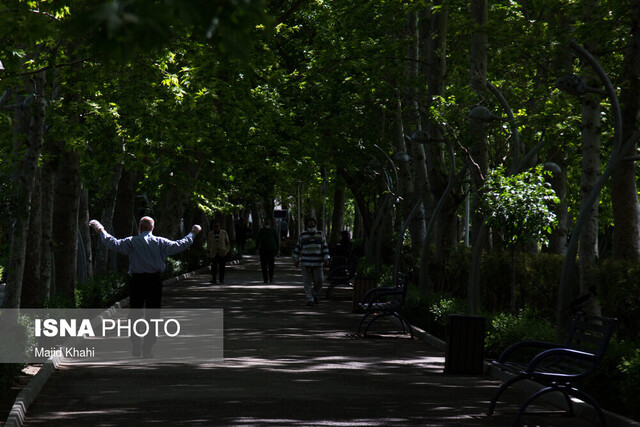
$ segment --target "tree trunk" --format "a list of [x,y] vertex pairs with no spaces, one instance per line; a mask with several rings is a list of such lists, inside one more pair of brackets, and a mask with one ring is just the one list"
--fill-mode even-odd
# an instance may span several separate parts
[[[640,216],[635,171],[635,163],[631,161],[623,161],[612,174],[612,199],[614,222],[615,226],[614,231],[613,252],[614,258],[621,259],[640,260]],[[630,37],[625,57],[625,63],[623,71],[623,84],[620,97],[622,120],[622,140],[623,144],[628,140],[637,128],[640,117],[640,0],[632,0],[631,5],[631,20]],[[624,155],[631,156],[636,156],[636,143]]]
[[[408,47],[407,56],[407,74],[408,94],[406,103],[408,111],[408,125],[417,132],[422,132],[419,104],[419,95],[416,87],[419,68],[418,64],[419,54],[419,38],[418,17],[416,13],[410,12],[407,18],[407,30],[411,41]],[[423,144],[413,142],[411,147],[413,170],[413,192],[411,202],[412,206],[424,199],[429,190],[427,175],[425,150]],[[425,203],[421,203],[409,226],[412,239],[412,258],[417,259],[422,252],[426,232],[425,217],[426,219]],[[426,282],[421,274],[420,283],[420,289],[426,293]]]
[[84,266],[79,265],[79,277],[84,281],[93,276],[93,267],[92,269],[93,259],[91,245],[91,240],[89,223],[90,219],[89,210],[89,197],[87,188],[82,188],[80,196],[79,217],[78,219],[80,236],[83,245],[84,253],[82,254],[84,259]]
[[[107,231],[112,234],[114,233],[114,219],[116,203],[118,192],[119,184],[122,174],[123,166],[122,162],[118,162],[112,173],[109,187],[106,192],[104,198],[105,204],[102,210],[100,221]],[[94,271],[98,273],[107,271],[109,266],[109,251],[104,245],[99,243],[95,246],[94,267]]]
[[[470,241],[473,246],[472,269],[469,277],[468,298],[468,306],[471,314],[476,313],[480,308],[480,285],[477,267],[484,248],[480,245],[484,245],[490,240],[486,238],[488,231],[484,226],[484,218],[479,211],[481,201],[479,192],[475,191],[483,185],[488,169],[487,125],[477,120],[471,120],[469,131],[471,141],[470,154],[477,166],[471,168],[471,176],[473,188],[471,203],[471,222]],[[484,93],[486,86],[488,38],[486,31],[486,26],[488,18],[487,4],[486,0],[471,0],[471,18],[477,30],[472,33],[470,51],[470,86],[481,98]]]
[[[178,181],[174,178],[174,182],[167,183],[165,191],[160,198],[160,218],[156,220],[156,224],[157,234],[170,239],[177,239],[183,237],[181,234],[180,225],[190,198],[190,194],[182,190],[189,187]],[[181,169],[185,171],[186,176],[182,179],[197,179],[199,173],[199,169],[198,165],[191,162],[186,162],[182,165]]]
[[[435,107],[434,100],[445,96],[445,84],[448,10],[446,2],[440,0],[434,2],[433,6],[438,8],[425,17],[424,21],[431,25],[425,25],[423,39],[427,40],[426,61],[427,66],[425,70],[427,78],[427,105],[428,109]],[[432,232],[435,240],[435,248],[433,262],[436,268],[428,277],[432,279],[433,285],[443,285],[446,255],[449,249],[455,246],[457,239],[457,225],[456,204],[453,195],[448,195],[435,222],[435,228]],[[446,148],[444,142],[444,136],[439,126],[429,119],[426,124],[427,129],[433,140],[425,149],[430,187],[434,203],[438,202],[444,194],[447,184],[447,176],[449,168],[446,164],[444,155]],[[426,255],[423,248],[423,260],[421,268],[427,270],[429,266]]]
[[[600,144],[601,126],[600,119],[601,109],[600,104],[602,96],[594,94],[588,94],[583,97],[582,108],[582,123],[581,134],[582,152],[581,197],[581,209],[588,213],[579,241],[579,257],[580,287],[581,291],[587,288],[586,284],[590,282],[590,273],[598,258],[598,200],[591,206],[585,206],[585,200],[595,185],[600,175],[601,166],[600,155]],[[601,83],[595,71],[586,66],[583,71],[583,79],[586,84],[592,87],[599,87]],[[583,9],[585,22],[594,22],[592,14],[594,9],[598,6],[599,0],[588,2]],[[587,50],[595,53],[600,42],[593,38],[587,44]]]
[[[481,98],[484,94],[486,86],[488,37],[486,31],[486,26],[488,18],[487,0],[471,0],[471,18],[477,29],[471,36],[470,61],[470,86]],[[476,120],[471,120],[470,133],[472,144],[470,154],[479,167],[479,171],[472,167],[471,172],[473,184],[476,189],[482,186],[488,169],[487,125]],[[471,237],[472,245],[476,242],[477,235],[484,219],[479,213],[478,208],[480,204],[479,194],[475,191],[471,206],[472,216]]]
[[[138,181],[137,173],[127,169],[123,169],[120,176],[120,180],[117,189],[116,202],[113,217],[113,235],[117,238],[123,238],[137,234],[137,230],[139,218],[134,217],[136,193],[136,185]],[[129,260],[127,256],[112,252],[110,255],[110,270],[127,271],[129,267]],[[156,220],[156,229],[158,226],[157,218],[153,218]],[[155,230],[153,234],[158,234]]]
[[556,215],[558,225],[552,232],[550,236],[549,251],[554,254],[565,255],[567,248],[568,222],[567,187],[567,178],[566,153],[561,152],[562,160],[559,165],[561,170],[559,173],[554,172],[550,182],[552,187],[560,201],[558,205],[553,206],[552,210]]
[[[398,187],[398,191],[404,201],[405,206],[410,206],[406,213],[411,209],[410,204],[411,196],[413,192],[413,185],[411,171],[408,161],[400,160],[396,162],[399,170],[398,176],[399,180]],[[407,149],[405,141],[404,126],[402,116],[402,104],[399,98],[396,103],[395,122],[395,134],[393,139],[395,147],[397,153],[407,153]]]
[[14,130],[14,147],[13,158],[16,162],[13,168],[12,179],[14,186],[11,202],[14,214],[11,232],[11,244],[6,276],[6,286],[3,307],[8,308],[18,308],[20,304],[25,265],[24,263],[26,251],[31,199],[39,156],[43,141],[44,125],[46,103],[44,96],[45,76],[43,72],[33,76],[32,81],[27,87],[27,91],[36,94],[29,110],[16,110],[16,120]]
[[27,238],[27,248],[25,260],[25,267],[22,288],[20,308],[36,308],[41,307],[43,293],[41,289],[40,273],[41,273],[40,265],[42,249],[42,216],[41,193],[41,177],[40,168],[36,172],[36,177],[31,198],[29,226]]
[[77,152],[64,150],[62,141],[58,141],[58,169],[56,175],[54,194],[53,227],[54,255],[54,283],[55,295],[66,301],[74,301],[74,296],[77,268],[78,233],[78,216],[80,193],[80,167],[79,156]]
[[590,208],[582,205],[600,175],[600,107],[598,95],[588,95],[584,97],[582,113],[582,162],[581,189],[581,209],[588,209],[589,213],[580,237],[579,249],[581,288],[585,287],[584,282],[587,278],[589,268],[594,265],[598,258],[598,207],[597,200]]
[[[41,217],[42,222],[41,225],[42,236],[40,266],[40,275],[41,289],[43,293],[42,298],[43,302],[49,300],[52,296],[51,291],[53,268],[53,217],[54,195],[54,180],[55,174],[53,162],[49,161],[42,167],[41,178],[41,208],[42,212]],[[45,143],[45,149],[50,152],[50,140]]]
[[346,189],[342,182],[339,182],[336,186],[334,194],[334,199],[332,221],[332,231],[328,244],[335,245],[340,241],[341,233],[344,228],[345,204]]

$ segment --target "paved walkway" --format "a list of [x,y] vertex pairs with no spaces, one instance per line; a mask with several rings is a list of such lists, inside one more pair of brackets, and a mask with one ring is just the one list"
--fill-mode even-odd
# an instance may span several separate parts
[[[129,426],[133,425],[312,426],[509,426],[521,395],[516,392],[509,394],[507,403],[499,405],[496,415],[489,417],[485,414],[490,397],[500,382],[487,376],[452,376],[443,374],[444,354],[421,340],[389,335],[365,339],[353,336],[361,315],[351,313],[351,304],[346,289],[339,300],[321,300],[319,305],[306,307],[299,274],[288,259],[277,259],[275,284],[263,284],[256,257],[247,257],[247,264],[228,267],[226,285],[209,285],[209,275],[197,275],[165,287],[163,304],[169,308],[224,308],[224,361],[207,365],[164,364],[148,360],[119,365],[64,365],[53,373],[27,412],[25,426]],[[555,414],[526,416],[528,425],[581,426],[594,425],[580,418],[564,418]]]

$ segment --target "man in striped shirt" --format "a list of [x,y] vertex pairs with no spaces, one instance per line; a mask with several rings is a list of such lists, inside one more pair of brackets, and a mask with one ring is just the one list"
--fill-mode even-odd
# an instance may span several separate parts
[[305,293],[308,307],[319,303],[318,295],[320,294],[324,280],[323,273],[323,268],[329,265],[329,249],[324,234],[316,229],[316,221],[313,217],[306,220],[307,229],[300,234],[297,244],[294,250],[293,258],[295,266],[301,265],[301,269]]

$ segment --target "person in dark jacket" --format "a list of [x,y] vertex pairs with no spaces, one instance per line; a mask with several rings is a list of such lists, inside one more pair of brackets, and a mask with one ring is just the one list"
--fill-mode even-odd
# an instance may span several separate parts
[[277,255],[279,248],[279,237],[277,232],[273,226],[273,219],[266,219],[263,227],[259,232],[257,238],[257,247],[259,251],[261,265],[264,283],[273,282],[275,263],[275,256]]

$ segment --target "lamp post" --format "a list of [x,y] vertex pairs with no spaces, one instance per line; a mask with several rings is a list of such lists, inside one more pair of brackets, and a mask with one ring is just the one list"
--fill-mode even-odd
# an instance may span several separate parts
[[[520,172],[531,160],[544,144],[543,140],[537,144],[520,160],[520,144],[519,135],[513,114],[511,108],[502,94],[493,84],[487,82],[487,87],[496,97],[507,114],[507,120],[510,124],[513,141],[512,154],[512,163],[509,172],[510,175]],[[477,234],[472,253],[472,259],[470,268],[468,288],[468,309],[471,314],[475,314],[480,306],[480,297],[479,280],[480,260],[482,251],[487,234],[487,228],[483,219]],[[469,114],[469,118],[474,121],[488,123],[502,119],[483,106],[476,106],[471,108]]]
[[[370,259],[372,259],[374,254],[374,245],[376,232],[378,232],[380,228],[379,226],[382,220],[386,208],[389,202],[395,204],[398,202],[399,198],[396,192],[399,178],[397,172],[397,167],[393,159],[380,147],[376,144],[373,146],[380,151],[388,162],[393,172],[393,176],[388,172],[386,167],[379,162],[374,156],[373,160],[373,168],[380,168],[385,177],[386,185],[388,190],[385,194],[382,202],[378,207],[369,235],[366,247],[366,256]],[[376,260],[376,268],[378,268],[378,263]],[[403,154],[407,156],[409,156],[405,153]]]
[[572,95],[583,95],[589,92],[604,93],[609,97],[614,118],[614,140],[610,158],[605,170],[596,182],[587,197],[583,206],[580,211],[571,235],[563,264],[559,288],[557,311],[557,321],[559,330],[563,329],[567,322],[563,313],[571,298],[571,289],[569,283],[572,277],[573,269],[577,252],[579,238],[586,221],[589,209],[597,200],[602,189],[615,168],[624,160],[623,154],[640,138],[640,131],[636,132],[629,140],[622,144],[622,122],[620,106],[614,89],[606,73],[592,55],[585,49],[578,45],[575,41],[570,41],[570,48],[582,59],[593,68],[600,78],[605,87],[605,92],[591,88],[584,84],[579,77],[573,75],[561,77],[556,83],[557,88]]

